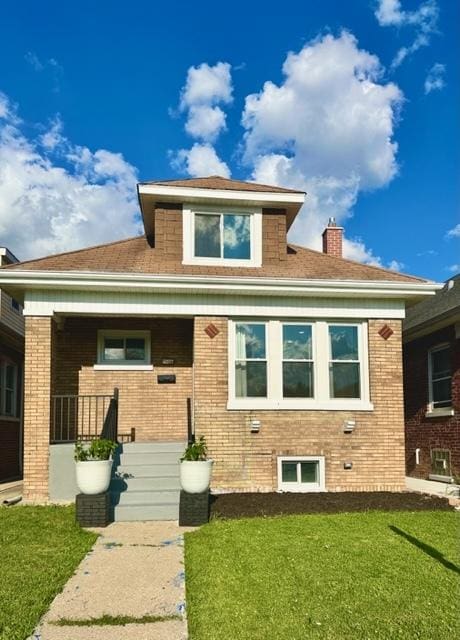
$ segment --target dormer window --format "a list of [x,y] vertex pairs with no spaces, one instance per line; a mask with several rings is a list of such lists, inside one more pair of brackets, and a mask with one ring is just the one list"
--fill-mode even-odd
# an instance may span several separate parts
[[183,212],[184,220],[184,264],[218,265],[227,266],[261,266],[261,248],[262,212],[258,210],[218,210],[200,207],[195,208],[184,206]]

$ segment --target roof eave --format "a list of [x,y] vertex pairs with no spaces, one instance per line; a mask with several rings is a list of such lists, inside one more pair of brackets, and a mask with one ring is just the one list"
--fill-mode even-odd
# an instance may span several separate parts
[[140,183],[136,186],[145,229],[147,237],[153,234],[153,221],[151,216],[145,215],[144,206],[148,198],[155,202],[188,203],[226,204],[232,205],[282,208],[286,209],[287,221],[287,228],[289,229],[305,200],[305,192],[270,192],[204,188],[196,187],[183,187]]
[[88,289],[97,290],[172,291],[219,293],[224,295],[237,292],[241,295],[261,294],[286,296],[307,296],[353,298],[395,298],[409,300],[432,295],[444,285],[430,282],[409,282],[333,280],[252,277],[168,275],[72,271],[30,271],[17,269],[0,271],[0,286],[16,293],[33,289],[56,290],[77,290]]

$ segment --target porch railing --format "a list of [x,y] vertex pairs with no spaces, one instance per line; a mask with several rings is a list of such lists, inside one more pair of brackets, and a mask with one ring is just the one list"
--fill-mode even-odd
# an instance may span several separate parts
[[51,428],[50,439],[52,443],[74,442],[78,440],[89,441],[99,437],[107,438],[120,442],[135,441],[135,429],[131,429],[129,433],[123,434],[118,434],[118,389],[114,389],[113,395],[52,395],[51,418]]

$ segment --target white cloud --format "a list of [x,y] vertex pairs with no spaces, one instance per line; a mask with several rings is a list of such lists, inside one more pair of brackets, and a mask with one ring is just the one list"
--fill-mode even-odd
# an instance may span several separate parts
[[447,232],[447,234],[446,234],[448,238],[459,237],[460,239],[460,223],[458,224]]
[[232,101],[232,91],[231,64],[223,62],[219,62],[213,66],[203,63],[196,67],[189,67],[187,74],[186,82],[181,91],[180,111],[187,113],[185,129],[190,136],[199,141],[189,149],[182,149],[175,153],[171,153],[171,166],[177,171],[185,172],[192,177],[214,174],[230,177],[230,171],[227,164],[219,159],[218,155],[211,143],[215,142],[221,132],[226,129],[226,114],[217,104],[222,103],[227,104]]
[[62,135],[62,124],[59,118],[53,121],[50,128],[37,141],[28,137],[22,124],[6,97],[0,94],[0,109],[3,119],[0,123],[0,235],[3,243],[22,259],[26,259],[110,241],[135,235],[141,231],[135,187],[137,179],[137,170],[120,155],[103,149],[92,151],[86,147],[75,145]]
[[453,264],[445,268],[449,271],[455,274],[458,273],[460,273],[460,263],[456,264]]
[[62,136],[63,124],[59,114],[57,114],[55,118],[51,122],[51,126],[41,135],[39,139],[40,143],[43,147],[49,151],[51,151],[60,145],[65,143],[65,138]]
[[402,47],[397,52],[392,62],[392,68],[396,68],[410,55],[414,53],[423,46],[428,46],[431,40],[431,36],[437,29],[437,25],[439,14],[439,8],[436,0],[427,0],[421,4],[418,9],[411,11],[403,10],[401,4],[400,0],[379,0],[375,13],[377,20],[381,26],[389,26],[402,27],[407,26],[412,27],[415,31],[415,38],[411,45]]
[[[377,57],[359,48],[356,39],[345,31],[338,37],[327,35],[308,44],[298,53],[289,53],[283,66],[284,80],[279,86],[268,80],[260,92],[247,96],[242,121],[245,128],[243,159],[252,169],[252,178],[257,181],[299,188],[307,191],[306,203],[293,226],[291,240],[320,250],[322,232],[330,215],[342,223],[350,215],[360,192],[386,186],[398,171],[396,159],[397,145],[393,139],[395,121],[404,97],[395,83],[381,83],[382,69]],[[348,240],[345,244],[345,256],[374,264],[381,264],[381,260],[364,247],[363,242]]]
[[62,67],[55,58],[50,58],[43,61],[35,53],[29,50],[24,57],[27,63],[37,72],[49,72],[53,80],[53,92],[59,92],[60,88],[60,82],[63,71]]
[[231,103],[232,97],[231,66],[229,63],[219,62],[213,66],[203,63],[196,67],[189,67],[187,74],[186,82],[181,92],[181,97],[180,104],[182,111],[194,105],[211,105],[221,103]]
[[230,178],[230,169],[226,163],[220,160],[214,148],[209,144],[203,144],[195,143],[191,149],[181,149],[174,155],[171,163],[174,169],[180,173],[185,173],[191,177],[198,177],[212,175],[217,175]]
[[211,142],[215,141],[221,131],[226,128],[226,115],[218,106],[198,105],[190,107],[187,121],[185,127],[186,131],[194,138],[200,138],[203,140]]
[[446,69],[445,65],[439,63],[435,63],[431,68],[428,73],[424,83],[424,90],[426,95],[436,90],[442,90],[445,86],[445,75]]

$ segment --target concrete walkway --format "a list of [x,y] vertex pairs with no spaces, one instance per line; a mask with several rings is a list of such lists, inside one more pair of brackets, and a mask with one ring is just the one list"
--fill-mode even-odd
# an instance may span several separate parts
[[[104,529],[97,530],[100,536],[93,549],[89,552],[63,590],[56,598],[32,638],[39,640],[125,640],[184,640],[188,637],[185,613],[185,580],[183,558],[183,538],[184,528],[179,528],[176,522],[126,522],[115,523]],[[93,626],[56,626],[58,620],[87,620],[100,618],[105,615],[124,616],[140,619],[146,616],[175,617],[155,622],[131,623],[125,625]]]
[[459,490],[458,485],[410,477],[406,477],[406,488],[410,491],[432,495],[448,499],[450,504],[454,506],[460,505],[459,494]]

